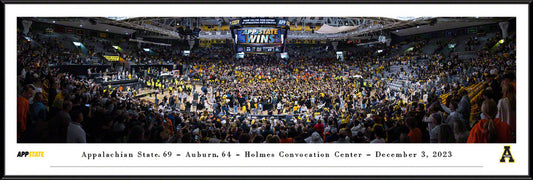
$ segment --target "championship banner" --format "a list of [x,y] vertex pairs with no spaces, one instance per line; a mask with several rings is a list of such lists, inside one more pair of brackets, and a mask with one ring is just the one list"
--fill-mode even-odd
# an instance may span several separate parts
[[225,44],[226,42],[226,40],[224,39],[215,39],[211,40],[211,43],[214,44]]
[[213,40],[202,39],[200,40],[199,41],[199,46],[202,47],[208,48],[211,47],[211,41]]
[[74,33],[74,29],[70,28],[66,28],[66,32],[69,33]]
[[22,21],[22,23],[24,28],[23,33],[26,34],[28,33],[32,23],[32,21],[26,20]]
[[121,58],[118,56],[113,56],[103,55],[104,57],[105,58],[109,61],[120,61]]
[[62,26],[55,26],[54,31],[57,32],[61,33],[64,32],[64,27]]

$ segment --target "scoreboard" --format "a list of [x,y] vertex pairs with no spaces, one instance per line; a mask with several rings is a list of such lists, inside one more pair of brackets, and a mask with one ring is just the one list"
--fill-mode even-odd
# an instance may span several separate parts
[[264,18],[257,18],[255,19],[239,19],[231,21],[231,31],[237,54],[238,53],[254,53],[258,54],[265,53],[278,53],[285,52],[285,47],[288,31],[289,24],[288,21],[282,19]]
[[282,48],[286,38],[285,35],[286,29],[273,28],[253,27],[243,28],[234,30],[236,39],[235,39],[237,46],[237,52],[254,53],[263,53],[282,52],[283,48]]

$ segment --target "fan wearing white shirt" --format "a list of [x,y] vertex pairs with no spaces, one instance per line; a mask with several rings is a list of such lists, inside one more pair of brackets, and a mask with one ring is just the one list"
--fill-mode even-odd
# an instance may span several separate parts
[[82,112],[78,110],[73,110],[72,115],[73,121],[70,122],[67,131],[67,140],[66,138],[67,143],[86,143],[86,134],[80,123],[83,122],[84,117]]

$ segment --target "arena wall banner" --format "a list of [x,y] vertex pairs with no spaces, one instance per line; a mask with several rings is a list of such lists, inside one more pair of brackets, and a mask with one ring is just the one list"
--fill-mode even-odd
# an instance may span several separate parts
[[60,32],[60,33],[64,32],[64,27],[62,26],[55,26],[54,30],[55,28],[55,32]]
[[103,55],[103,57],[109,61],[120,61],[120,57],[119,56],[115,56]]
[[200,39],[199,42],[199,46],[202,47],[211,47],[211,44],[213,40],[205,39]]
[[211,42],[213,44],[225,44],[226,43],[226,39],[212,39]]
[[74,29],[70,28],[66,28],[66,32],[69,33],[74,33]]

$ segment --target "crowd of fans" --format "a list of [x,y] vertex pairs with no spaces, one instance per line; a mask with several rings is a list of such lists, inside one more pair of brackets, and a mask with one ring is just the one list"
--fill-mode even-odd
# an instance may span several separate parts
[[478,40],[478,36],[476,35],[477,36],[472,36],[468,39],[466,40],[465,45],[465,51],[472,51],[476,48],[475,47],[480,45],[480,41]]
[[[249,55],[243,59],[234,60],[231,49],[222,47],[204,48],[195,51],[192,56],[173,61],[184,65],[184,72],[177,78],[141,77],[145,89],[158,89],[157,93],[169,92],[169,96],[152,102],[135,97],[136,89],[124,90],[109,88],[93,81],[62,72],[57,68],[48,66],[47,61],[61,62],[53,44],[36,45],[19,37],[18,46],[18,85],[17,116],[18,142],[31,142],[166,143],[393,143],[515,142],[516,126],[516,86],[514,80],[516,64],[514,45],[506,45],[500,52],[480,51],[477,58],[466,60],[440,54],[424,54],[420,51],[394,55],[382,45],[358,49],[356,53],[350,53],[344,62],[337,60],[330,49],[323,56],[306,53],[305,47],[290,47],[296,51],[290,59],[282,59],[272,55]],[[482,83],[482,97],[473,101],[476,94],[463,88]],[[172,51],[158,51],[160,58],[172,58]],[[400,81],[401,85],[398,89],[390,88],[391,83]],[[475,106],[479,108],[481,114],[471,117]],[[393,72],[392,67],[401,67],[399,72]],[[385,49],[384,55],[375,52],[380,49]],[[445,93],[447,99],[441,99]],[[144,59],[150,56],[140,56]]]

